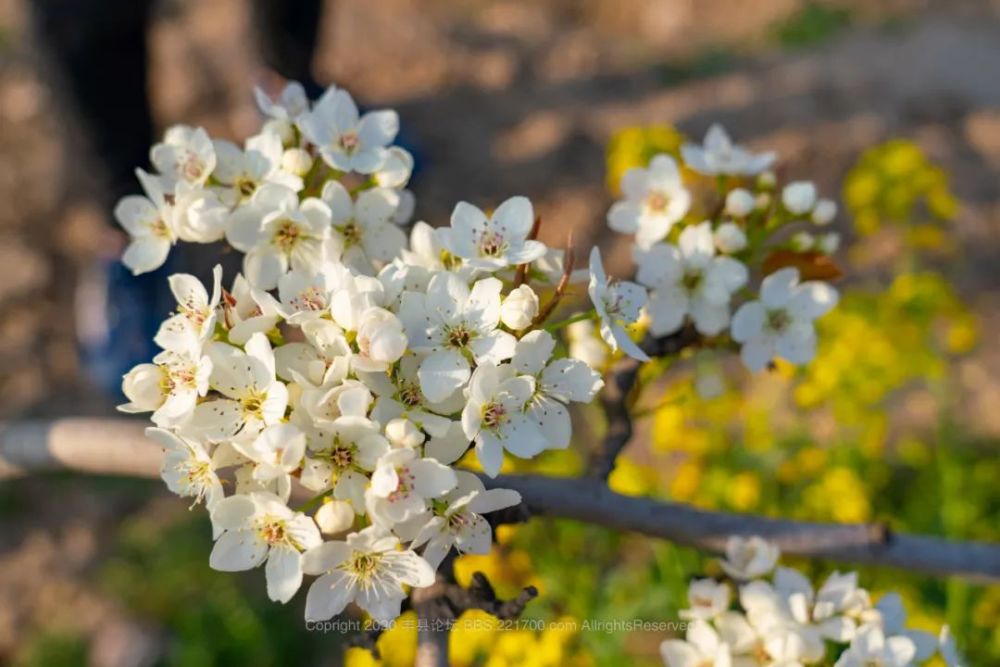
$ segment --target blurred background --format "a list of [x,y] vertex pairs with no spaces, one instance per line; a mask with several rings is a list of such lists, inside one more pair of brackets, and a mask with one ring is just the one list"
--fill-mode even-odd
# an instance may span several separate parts
[[[611,479],[615,489],[722,509],[838,521],[886,520],[894,529],[1000,541],[1000,136],[1000,5],[994,0],[755,0],[331,0],[323,6],[312,73],[318,83],[345,85],[364,106],[394,106],[422,167],[414,182],[418,218],[442,225],[458,198],[491,207],[512,193],[530,195],[544,220],[544,240],[560,245],[571,228],[579,250],[600,242],[619,276],[629,271],[625,239],[607,231],[603,219],[621,172],[721,121],[740,142],[780,152],[783,173],[813,180],[839,203],[843,305],[824,320],[819,360],[802,373],[785,368],[752,380],[727,361],[701,356],[683,360],[645,398],[640,432]],[[345,637],[305,632],[300,596],[286,608],[267,602],[259,572],[241,578],[208,570],[208,520],[152,482],[59,476],[0,482],[0,665],[372,665],[369,653],[341,648]],[[0,1],[0,418],[111,413],[116,400],[94,384],[82,352],[102,293],[97,279],[120,250],[120,238],[109,231],[110,193],[121,186],[67,111],[65,84],[52,69],[52,49],[39,34],[38,6],[72,7],[74,2]],[[507,596],[530,582],[542,590],[527,616],[535,620],[676,619],[690,577],[714,566],[691,550],[572,523],[536,520],[501,532],[493,555],[458,560],[459,578],[483,569]],[[259,125],[251,87],[275,81],[264,62],[248,3],[240,0],[154,2],[148,28],[148,87],[154,132],[178,122],[204,126],[212,135],[240,141]],[[543,631],[499,631],[485,620],[451,637],[455,665],[655,665],[662,633],[573,631],[556,622]],[[933,629],[948,621],[973,665],[1000,665],[1000,589],[869,568],[861,578],[875,590],[901,589],[917,625]],[[531,469],[568,476],[580,472],[583,449],[603,428],[598,414],[580,414],[578,449],[541,459]],[[381,639],[383,665],[412,662],[416,630],[398,629]],[[110,95],[120,71],[114,67],[79,98]],[[218,257],[186,256],[180,265],[197,267]],[[819,576],[831,566],[800,563]],[[71,22],[60,40],[79,37]],[[144,69],[129,51],[124,62]]]

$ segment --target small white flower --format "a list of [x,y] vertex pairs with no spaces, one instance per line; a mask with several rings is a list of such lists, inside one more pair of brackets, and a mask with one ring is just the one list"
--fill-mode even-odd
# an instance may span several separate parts
[[296,471],[301,466],[306,449],[306,436],[297,426],[287,423],[277,423],[267,427],[252,441],[235,440],[232,444],[239,452],[251,460],[254,464],[252,475],[253,479],[262,484],[276,483],[279,490],[290,486],[290,474]]
[[751,580],[765,575],[773,570],[780,555],[779,547],[758,536],[746,538],[734,536],[728,539],[726,546],[726,558],[720,561],[720,566],[731,577],[738,580]]
[[386,371],[403,356],[408,344],[408,338],[402,323],[396,315],[386,309],[378,307],[371,307],[364,312],[356,333],[355,344],[358,350],[351,358],[351,366],[355,371],[370,372]]
[[452,414],[461,410],[465,403],[462,392],[457,390],[441,401],[430,402],[422,392],[419,371],[425,356],[407,353],[398,363],[392,374],[380,373],[359,373],[359,377],[367,384],[378,397],[372,412],[372,418],[387,425],[396,418],[404,418],[434,437],[444,437],[453,422],[449,419],[440,415]]
[[769,168],[774,162],[776,157],[773,152],[754,154],[743,147],[734,143],[721,125],[713,124],[706,133],[703,145],[685,144],[681,149],[684,162],[689,168],[706,175],[719,175],[752,176],[760,173]]
[[742,228],[734,222],[723,222],[714,232],[714,238],[715,244],[719,251],[726,254],[735,254],[745,249],[747,245],[747,238]]
[[678,331],[682,326],[686,317],[690,316],[699,332],[711,336],[722,332],[729,323],[729,306],[731,295],[744,286],[749,275],[746,268],[740,261],[724,256],[716,256],[711,224],[707,221],[697,225],[686,227],[680,235],[678,245],[659,243],[646,250],[636,249],[636,260],[638,264],[637,281],[651,289],[647,311],[652,319],[649,330],[653,335],[661,336]]
[[378,460],[390,450],[389,443],[380,433],[377,424],[362,416],[347,414],[336,418],[331,424],[314,427],[306,432],[308,450],[301,478],[302,484],[314,492],[322,492],[332,488],[334,499],[352,503],[355,512],[362,513],[365,507],[365,490],[368,485],[370,475],[376,468]]
[[686,640],[665,640],[660,647],[661,655],[666,667],[730,667],[732,663],[729,645],[722,641],[717,633],[708,623],[699,619],[689,624],[686,635]]
[[254,96],[261,113],[273,119],[294,121],[309,110],[309,101],[303,86],[298,81],[289,81],[282,90],[276,100],[272,100],[260,87],[254,87]]
[[221,200],[216,192],[182,181],[176,184],[173,194],[172,203],[169,208],[171,216],[171,228],[175,230],[179,240],[198,243],[211,243],[223,239],[231,217],[230,209]]
[[353,99],[347,91],[331,87],[317,102],[311,111],[302,114],[298,122],[306,138],[318,147],[325,162],[331,167],[340,171],[370,174],[380,169],[389,157],[388,146],[395,138],[399,128],[399,119],[395,111],[389,110],[370,111],[361,116]]
[[277,185],[267,185],[256,191],[250,206],[244,207],[235,214],[227,234],[227,239],[232,246],[247,254],[244,258],[244,273],[251,285],[265,291],[276,287],[280,278],[292,268],[312,274],[319,272],[327,254],[324,244],[330,233],[331,215],[328,205],[316,198],[307,198],[301,201],[293,190]]
[[290,600],[301,585],[303,574],[303,552],[323,544],[317,525],[312,519],[287,507],[278,497],[268,493],[259,492],[245,495],[236,495],[220,500],[213,508],[211,518],[217,539],[210,557],[210,566],[218,571],[232,572],[250,570],[267,561],[265,570],[269,599],[284,603]]
[[247,140],[243,149],[228,141],[216,140],[214,146],[218,162],[212,174],[214,180],[218,182],[216,190],[224,203],[231,207],[241,206],[249,202],[259,188],[266,184],[281,185],[296,193],[303,188],[303,182],[299,177],[281,169],[281,162],[284,151],[281,138],[277,134],[270,132],[263,132]]
[[415,351],[429,354],[421,363],[418,375],[422,392],[431,403],[443,401],[468,383],[471,371],[468,355],[478,364],[488,362],[499,363],[513,355],[516,340],[511,334],[497,329],[500,319],[502,282],[495,278],[487,278],[476,282],[471,289],[453,273],[438,273],[432,279],[425,294],[404,292],[399,314],[408,334],[411,348]]
[[501,320],[504,325],[515,331],[526,329],[532,322],[538,313],[539,309],[539,298],[528,285],[520,285],[509,293],[504,299],[501,306]]
[[231,292],[226,293],[222,301],[223,310],[222,323],[227,330],[229,341],[237,345],[244,345],[254,333],[266,333],[276,326],[280,318],[279,313],[273,307],[273,299],[263,304],[258,302],[254,297],[255,290],[241,274],[237,274],[234,280]]
[[916,650],[914,644],[909,638],[902,636],[895,636],[887,637],[879,627],[870,626],[863,629],[855,636],[847,650],[842,653],[835,664],[835,667],[867,667],[874,665],[881,667],[909,667],[915,658]]
[[750,214],[755,208],[755,198],[751,192],[743,188],[735,188],[727,194],[725,202],[725,212],[734,217],[744,217]]
[[535,392],[535,381],[532,376],[516,375],[513,366],[506,364],[498,366],[489,361],[478,366],[469,383],[468,401],[462,412],[462,426],[467,440],[475,442],[478,461],[488,476],[494,477],[500,472],[504,449],[521,458],[532,458],[546,448],[547,440],[535,421],[525,413],[525,407]]
[[724,582],[720,583],[712,579],[698,579],[691,582],[688,589],[688,601],[690,608],[679,611],[679,617],[684,620],[711,620],[727,610],[731,601],[732,591],[729,585]]
[[647,300],[646,290],[639,285],[628,281],[610,282],[604,271],[599,249],[594,247],[590,256],[590,278],[588,292],[599,319],[601,338],[614,350],[620,349],[627,355],[641,361],[649,361],[649,358],[630,337],[626,328],[637,321]]
[[435,570],[453,546],[460,554],[488,554],[492,544],[491,536],[492,530],[482,515],[519,504],[522,498],[516,491],[505,489],[486,489],[478,477],[466,471],[456,471],[458,485],[434,504],[432,513],[429,518],[421,517],[420,527],[411,543],[411,549],[425,545],[422,555]]
[[129,235],[131,240],[122,257],[122,262],[136,275],[152,271],[161,266],[165,261],[173,244],[177,241],[177,233],[173,226],[173,214],[166,202],[163,187],[157,178],[137,169],[136,173],[147,195],[130,195],[122,198],[115,207],[114,217]]
[[182,181],[192,185],[202,186],[211,174],[216,165],[216,156],[213,144],[204,128],[196,128],[185,125],[175,125],[168,129],[162,142],[154,145],[150,152],[150,161],[159,173],[167,177],[171,184]]
[[200,350],[202,343],[211,338],[215,331],[217,316],[216,312],[220,302],[222,267],[218,265],[213,269],[213,285],[211,297],[198,279],[188,274],[174,274],[167,279],[178,305],[177,313],[162,323],[154,339],[155,343],[164,349],[177,351],[192,350]]
[[734,340],[742,344],[741,357],[748,368],[755,372],[764,369],[776,355],[794,364],[801,365],[811,360],[815,356],[816,337],[813,321],[826,313],[837,304],[838,292],[826,283],[811,281],[799,284],[799,272],[795,267],[790,267],[779,270],[765,278],[761,287],[760,301],[753,301],[743,304],[733,317],[731,332]]
[[434,583],[435,575],[433,568],[412,550],[400,550],[399,539],[375,525],[349,535],[344,542],[337,541],[327,542],[307,553],[303,559],[303,568],[306,573],[320,576],[311,586],[307,595],[305,616],[308,621],[323,621],[340,614],[349,603],[354,602],[371,615],[377,623],[388,624],[399,616],[402,600],[407,596],[403,586],[426,587]]
[[682,219],[688,211],[691,203],[691,193],[684,187],[676,162],[669,155],[657,155],[651,160],[648,169],[636,168],[629,169],[622,177],[621,186],[625,198],[614,203],[608,212],[607,219],[610,228],[622,234],[635,234],[637,245],[646,248],[666,237],[675,223]]
[[343,185],[336,181],[328,181],[322,191],[322,199],[330,207],[332,231],[332,257],[363,273],[373,274],[373,262],[386,263],[396,257],[406,245],[406,236],[391,219],[399,203],[399,193],[389,188],[373,188],[360,193],[355,202]]
[[817,193],[815,184],[808,181],[796,181],[785,186],[782,191],[782,203],[787,210],[794,215],[804,215],[810,212],[816,203]]
[[[874,608],[877,612],[875,624],[882,628],[885,635],[890,636],[902,635],[909,638],[914,644],[916,651],[916,659],[920,661],[927,660],[934,652],[937,647],[938,639],[930,633],[906,628],[907,615],[900,594],[891,592],[884,595],[879,599]],[[867,621],[867,614],[861,617]]]
[[824,226],[832,222],[836,215],[837,211],[837,205],[834,201],[824,198],[820,198],[817,202],[812,212],[812,220],[816,225]]
[[224,497],[223,487],[215,471],[215,467],[210,456],[202,444],[194,440],[179,437],[169,431],[158,428],[146,428],[145,435],[160,444],[166,452],[160,471],[161,477],[171,491],[182,497],[192,497],[194,504],[203,502],[210,511],[217,502]]
[[398,146],[390,146],[385,161],[371,176],[378,187],[398,189],[405,187],[411,176],[414,164],[413,156],[406,150]]
[[212,361],[211,387],[220,393],[223,397],[202,403],[196,407],[191,426],[193,430],[202,434],[211,441],[230,440],[235,437],[254,438],[265,426],[278,423],[284,416],[288,401],[288,391],[285,385],[276,379],[274,356],[267,338],[261,333],[252,334],[244,350],[221,342],[212,343],[206,348]]
[[371,484],[365,493],[365,501],[368,514],[375,523],[390,529],[397,524],[407,521],[426,511],[429,502],[442,496],[457,486],[457,479],[454,470],[432,458],[421,458],[419,453],[412,449],[402,448],[389,450],[378,461],[371,479]]
[[466,202],[458,202],[451,216],[451,226],[436,231],[441,243],[453,256],[465,259],[471,267],[488,271],[495,271],[504,267],[529,263],[541,257],[545,252],[545,244],[528,238],[534,223],[534,212],[530,201],[524,197],[517,196],[508,199],[499,205],[489,218],[478,208]]
[[153,363],[141,364],[133,368],[123,377],[122,390],[130,402],[117,407],[119,411],[130,413],[153,412],[151,419],[159,427],[170,427],[183,425],[189,420],[196,409],[199,396],[205,396],[209,388],[209,379],[213,369],[213,364],[209,357],[200,355],[200,351],[173,351],[167,350],[154,357]]
[[561,449],[569,446],[572,433],[572,424],[567,406],[570,401],[589,403],[604,384],[600,375],[581,360],[562,358],[549,362],[555,347],[555,339],[545,330],[535,330],[528,333],[519,340],[511,364],[518,372],[535,377],[535,391],[528,404],[527,414],[536,424],[545,437],[550,448]]

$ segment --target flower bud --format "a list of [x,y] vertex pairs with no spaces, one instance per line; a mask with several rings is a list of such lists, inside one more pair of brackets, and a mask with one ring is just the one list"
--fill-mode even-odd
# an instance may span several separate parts
[[396,418],[391,420],[386,424],[385,431],[385,436],[393,446],[403,448],[415,448],[421,445],[425,441],[425,436],[421,430],[411,421],[405,418]]
[[755,203],[754,196],[748,190],[741,188],[736,188],[729,192],[726,197],[725,206],[725,212],[735,217],[744,217],[750,214],[754,209]]
[[827,255],[832,255],[836,253],[840,245],[840,234],[833,232],[822,235],[816,243],[817,249]]
[[504,300],[501,306],[500,318],[504,325],[515,331],[523,330],[529,326],[539,312],[539,299],[532,289],[526,285],[521,285],[513,290]]
[[733,222],[725,222],[718,227],[714,233],[714,238],[715,244],[719,251],[726,254],[731,254],[736,253],[747,247],[747,238],[740,226]]
[[812,220],[815,224],[823,226],[832,222],[837,212],[837,204],[830,199],[822,198],[816,204],[812,214]]
[[145,363],[135,366],[123,377],[122,386],[122,391],[136,409],[144,411],[158,409],[163,403],[165,398],[161,386],[163,378],[163,370],[154,364]]
[[294,129],[291,122],[286,119],[269,119],[262,127],[262,132],[271,132],[277,135],[281,140],[284,146],[291,145],[295,138]]
[[755,207],[758,209],[765,209],[771,205],[772,199],[772,194],[765,192],[763,192],[758,194],[755,200]]
[[332,500],[323,503],[316,513],[314,518],[321,531],[326,534],[335,534],[344,532],[352,527],[355,515],[354,511],[350,503],[338,500]]
[[791,248],[797,252],[805,252],[811,250],[815,245],[816,241],[813,235],[808,232],[803,231],[795,234],[791,239]]
[[776,184],[776,174],[772,171],[768,170],[760,174],[757,179],[757,185],[762,188],[767,189],[773,188]]
[[281,168],[287,172],[302,177],[309,172],[313,165],[313,159],[308,152],[300,148],[290,148],[284,151],[281,161]]
[[807,181],[798,181],[786,185],[782,192],[782,203],[787,210],[794,215],[803,215],[809,212],[815,206],[817,193],[815,185],[811,182]]

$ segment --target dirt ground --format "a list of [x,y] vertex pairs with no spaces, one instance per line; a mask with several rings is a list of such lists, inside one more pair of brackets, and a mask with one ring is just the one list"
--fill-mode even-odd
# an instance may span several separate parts
[[[604,189],[604,146],[615,129],[634,123],[671,123],[696,136],[719,120],[741,141],[777,149],[788,167],[834,194],[845,171],[867,146],[890,137],[912,137],[952,175],[954,189],[965,206],[953,229],[962,256],[949,275],[983,321],[981,349],[959,369],[966,422],[983,436],[1000,437],[1000,260],[1000,4],[996,0],[840,2],[854,16],[853,24],[824,42],[794,50],[776,47],[770,28],[801,7],[795,0],[430,0],[334,0],[324,17],[324,39],[317,63],[319,78],[348,87],[365,105],[393,105],[426,161],[416,185],[418,217],[441,224],[458,198],[489,206],[512,194],[528,194],[546,221],[546,240],[559,241],[572,228],[580,248],[599,240],[619,267],[625,268],[624,245],[602,225],[609,198]],[[0,0],[0,356],[0,417],[105,412],[111,405],[89,389],[77,370],[72,296],[78,276],[102,249],[107,214],[59,177],[61,156],[49,92],[35,69],[24,1]],[[248,33],[245,3],[235,0],[176,1],[165,3],[153,28],[152,91],[157,122],[203,124],[212,134],[241,139],[258,122],[250,91],[260,72]],[[87,586],[85,571],[100,556],[99,537],[125,508],[96,501],[81,490],[72,519],[44,509],[0,530],[0,663],[23,629],[52,613],[52,599],[70,599],[119,624],[131,624]]]

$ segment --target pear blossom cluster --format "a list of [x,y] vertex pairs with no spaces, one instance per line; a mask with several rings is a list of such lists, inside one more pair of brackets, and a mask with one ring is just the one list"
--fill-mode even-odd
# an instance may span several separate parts
[[679,616],[688,623],[684,639],[668,639],[661,644],[661,654],[666,667],[730,667],[765,667],[819,665],[838,667],[906,667],[923,664],[937,653],[948,667],[965,666],[946,625],[938,635],[909,627],[901,597],[892,591],[876,598],[858,584],[857,572],[832,573],[817,587],[798,571],[776,565],[781,553],[776,546],[759,537],[731,537],[727,543],[725,558],[719,562],[725,577],[694,579],[688,587],[688,608],[681,610]]
[[[808,261],[835,253],[840,241],[836,234],[819,234],[808,230],[830,224],[837,212],[834,201],[818,197],[816,185],[807,181],[789,182],[779,189],[772,168],[777,158],[774,153],[755,153],[734,143],[720,125],[713,125],[702,144],[685,144],[677,157],[665,154],[655,155],[646,166],[627,170],[620,181],[623,198],[612,205],[606,217],[611,230],[634,236],[635,283],[621,282],[604,289],[600,266],[591,265],[591,294],[601,321],[600,336],[612,347],[644,361],[646,356],[629,341],[625,328],[640,321],[652,336],[667,336],[691,325],[705,339],[738,346],[744,364],[753,372],[769,367],[776,358],[801,366],[814,359],[817,344],[814,321],[836,306],[839,292],[826,282],[804,276],[793,259]],[[786,265],[768,265],[766,254],[786,250]],[[581,352],[594,359],[591,347],[578,343]]]
[[[115,213],[132,240],[122,260],[137,274],[159,267],[177,241],[226,243],[242,253],[242,271],[229,281],[217,266],[208,285],[185,273],[168,278],[177,304],[154,338],[161,352],[123,377],[124,412],[149,414],[153,424],[146,433],[166,450],[161,474],[169,489],[210,512],[215,542],[209,565],[224,572],[263,568],[269,597],[285,604],[306,584],[306,618],[326,621],[354,603],[380,624],[394,621],[409,590],[434,584],[437,568],[451,552],[484,554],[492,547],[492,529],[484,516],[522,501],[515,491],[487,486],[470,468],[496,478],[507,456],[526,459],[569,446],[572,436],[571,404],[592,402],[604,381],[583,361],[565,355],[557,334],[545,329],[543,306],[557,298],[556,284],[571,267],[563,267],[563,254],[536,240],[536,217],[530,200],[513,196],[488,212],[464,201],[455,206],[449,226],[436,229],[421,221],[406,230],[413,202],[406,188],[414,160],[394,144],[399,118],[390,110],[360,113],[347,90],[332,87],[313,105],[293,82],[274,101],[258,90],[264,127],[241,146],[209,137],[201,128],[174,126],[151,151],[152,170],[137,172],[144,194],[124,198]],[[625,314],[630,318],[643,301],[630,292]]]
[[[160,267],[177,241],[227,244],[242,254],[242,271],[229,280],[217,266],[207,286],[190,274],[174,274],[168,280],[177,304],[154,338],[161,352],[123,377],[124,412],[150,414],[149,436],[166,450],[161,477],[173,492],[210,512],[215,542],[209,564],[218,571],[264,570],[268,595],[284,604],[306,585],[306,618],[325,621],[354,603],[383,625],[396,618],[409,591],[434,584],[437,569],[450,553],[488,553],[493,533],[485,515],[521,503],[518,493],[491,485],[508,458],[529,459],[572,443],[571,405],[591,403],[604,384],[601,373],[618,353],[648,362],[639,335],[666,336],[690,324],[708,341],[726,339],[740,346],[745,365],[759,371],[778,357],[804,365],[816,352],[813,322],[836,304],[837,291],[788,265],[763,276],[755,292],[756,258],[777,229],[796,224],[826,225],[836,212],[831,201],[818,199],[812,183],[790,183],[777,193],[771,154],[757,155],[732,143],[722,128],[712,128],[703,146],[685,146],[682,163],[665,154],[623,177],[624,198],[607,213],[611,229],[634,236],[635,281],[610,279],[595,247],[582,274],[573,270],[571,256],[537,240],[539,221],[528,198],[513,196],[489,210],[459,201],[446,227],[410,222],[415,203],[408,186],[415,160],[395,142],[400,120],[393,110],[360,111],[348,91],[332,86],[314,103],[292,82],[274,99],[255,91],[264,122],[259,132],[240,145],[211,137],[201,128],[175,125],[150,152],[151,170],[136,170],[143,194],[124,197],[114,213],[131,238],[122,260],[137,275]],[[847,618],[847,601],[840,608],[808,606],[795,617],[809,640],[827,631],[847,640],[847,619],[834,629],[828,617]],[[568,319],[550,322],[570,284],[585,282],[590,304]],[[715,214],[700,202],[691,174],[717,183]],[[866,624],[851,615],[852,633]],[[783,647],[799,641],[780,634]]]

